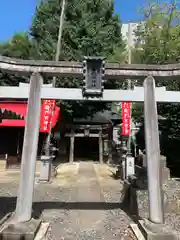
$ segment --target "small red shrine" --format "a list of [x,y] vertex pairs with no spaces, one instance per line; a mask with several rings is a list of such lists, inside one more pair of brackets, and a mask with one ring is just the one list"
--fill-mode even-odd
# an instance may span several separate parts
[[[5,155],[17,157],[15,156],[21,156],[22,152],[24,133],[25,121],[26,123],[27,105],[28,105],[26,100],[17,101],[15,100],[0,100],[0,136],[1,134],[0,143],[0,159],[3,160]],[[42,100],[41,110],[39,136],[38,151],[38,155],[40,155],[43,148],[47,133],[50,131],[50,123],[52,120],[52,128],[55,128],[58,122],[60,113],[60,107],[56,106],[56,100]]]
[[[2,122],[0,123],[0,127],[23,127],[25,126],[25,122],[27,110],[27,102],[3,101],[4,102],[0,102],[1,116]],[[52,119],[52,128],[54,128],[56,124],[59,117],[60,109],[57,105],[56,107],[56,101],[54,100],[42,100],[41,112],[40,123],[40,132],[42,132],[46,133],[50,131],[50,123]],[[14,113],[14,117],[13,119],[13,115]]]

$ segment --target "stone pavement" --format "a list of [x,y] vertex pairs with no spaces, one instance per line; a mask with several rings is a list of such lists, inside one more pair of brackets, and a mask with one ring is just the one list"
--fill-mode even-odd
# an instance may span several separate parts
[[[6,169],[6,161],[1,159],[0,160],[0,183],[15,182],[19,183],[20,172],[20,168],[16,167],[18,168],[13,167]],[[37,161],[36,168],[36,177],[39,177],[40,171],[40,161]]]
[[[33,202],[33,217],[40,217],[46,222],[50,222],[50,228],[46,240],[58,240],[62,239],[69,240],[73,239],[82,240],[86,239],[91,240],[99,239],[110,240],[125,239],[130,240],[135,238],[129,228],[129,224],[133,222],[132,217],[126,214],[122,209],[120,202],[123,186],[121,182],[112,178],[112,173],[116,170],[106,165],[102,165],[91,162],[78,162],[71,164],[60,164],[57,170],[57,177],[51,183],[43,184],[39,184],[35,183],[34,197]],[[19,170],[12,170],[5,171],[0,165],[0,220],[6,213],[14,211],[16,202],[16,198],[19,181]],[[166,224],[175,230],[179,231],[180,227],[180,181],[169,179],[164,183],[165,203],[165,216]],[[147,195],[143,190],[141,196],[142,198],[139,205],[139,213],[141,217],[148,217],[147,213]],[[38,168],[36,177],[38,177]]]
[[[69,240],[74,239],[82,240],[87,239],[91,240],[98,239],[115,239],[134,239],[134,236],[128,227],[132,220],[121,210],[119,202],[120,202],[120,197],[122,186],[118,180],[114,180],[111,176],[111,173],[106,165],[94,164],[90,162],[81,162],[77,164],[74,164],[74,169],[75,175],[72,178],[72,173],[68,178],[68,183],[65,184],[62,191],[62,184],[60,189],[59,187],[59,196],[56,196],[56,200],[54,204],[59,206],[54,206],[54,210],[43,210],[42,216],[46,221],[50,221],[51,225],[51,228],[48,234],[48,239],[65,239]],[[71,172],[73,167],[71,166]],[[58,192],[57,188],[55,192]]]
[[[132,221],[130,217],[121,209],[120,200],[122,188],[122,184],[118,180],[114,180],[111,176],[111,169],[106,165],[101,165],[90,162],[78,162],[80,163],[68,164],[62,164],[58,169],[58,174],[56,179],[54,179],[52,183],[44,184],[36,184],[35,186],[33,210],[34,210],[33,215],[36,217],[40,217],[45,221],[50,223],[50,227],[46,239],[57,240],[63,239],[68,240],[74,239],[81,240],[87,239],[88,240],[103,239],[107,240],[126,239],[135,239],[131,231],[128,227]],[[0,181],[0,202],[1,206],[0,211],[0,217],[3,217],[8,211],[13,211],[15,207],[18,182],[18,178],[14,181],[9,182],[9,176],[7,181]]]

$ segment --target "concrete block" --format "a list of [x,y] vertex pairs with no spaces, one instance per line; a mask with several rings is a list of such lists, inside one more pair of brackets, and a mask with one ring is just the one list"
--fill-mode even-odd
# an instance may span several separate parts
[[19,223],[8,221],[5,223],[4,224],[0,230],[0,240],[33,240],[35,237],[39,229],[41,224],[41,220],[33,219],[33,217],[30,221],[23,223]]
[[178,240],[178,236],[177,232],[174,231],[167,226],[168,225],[162,224],[155,224],[146,219],[142,220],[140,220],[138,225],[140,230],[141,231],[143,235],[146,240]]

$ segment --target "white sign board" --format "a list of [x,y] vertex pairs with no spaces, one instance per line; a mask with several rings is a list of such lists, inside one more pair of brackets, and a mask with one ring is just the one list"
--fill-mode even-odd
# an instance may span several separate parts
[[134,157],[128,156],[127,155],[126,162],[126,177],[127,179],[130,175],[131,176],[135,174],[135,164]]

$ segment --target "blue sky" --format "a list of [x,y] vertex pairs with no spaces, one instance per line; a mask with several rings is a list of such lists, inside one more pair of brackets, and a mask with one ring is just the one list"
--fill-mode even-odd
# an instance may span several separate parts
[[[12,37],[15,32],[20,32],[26,30],[27,30],[31,23],[32,17],[33,16],[37,0],[0,0],[0,41],[4,41]],[[139,15],[137,14],[136,9],[146,0],[115,0],[115,8],[116,12],[120,14],[121,18],[122,21],[137,20],[139,19]]]

